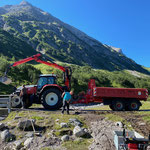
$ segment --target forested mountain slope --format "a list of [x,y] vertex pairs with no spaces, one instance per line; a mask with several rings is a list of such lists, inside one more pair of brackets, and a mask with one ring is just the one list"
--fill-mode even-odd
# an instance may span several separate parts
[[[81,65],[88,65],[98,69],[104,69],[112,71],[117,70],[121,70],[125,69],[134,70],[145,73],[148,73],[148,71],[138,64],[124,55],[121,51],[111,46],[107,46],[96,40],[90,37],[84,33],[77,29],[67,24],[52,16],[51,14],[47,13],[40,9],[33,6],[24,0],[23,2],[18,5],[7,5],[3,7],[0,7],[0,27],[17,37],[25,41],[32,46],[35,50],[46,53],[46,54],[55,59],[64,62],[76,64]],[[21,51],[17,53],[25,53]]]

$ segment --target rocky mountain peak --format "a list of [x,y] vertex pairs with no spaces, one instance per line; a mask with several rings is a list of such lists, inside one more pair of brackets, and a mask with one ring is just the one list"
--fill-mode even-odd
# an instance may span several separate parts
[[30,5],[30,6],[32,5],[28,2],[24,0],[18,5]]

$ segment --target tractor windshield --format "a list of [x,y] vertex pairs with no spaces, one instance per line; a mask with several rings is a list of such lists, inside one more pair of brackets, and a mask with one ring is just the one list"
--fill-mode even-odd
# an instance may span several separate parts
[[39,78],[37,86],[38,90],[40,90],[44,85],[49,84],[56,84],[56,77],[52,76],[46,77],[48,76],[44,77],[41,77]]

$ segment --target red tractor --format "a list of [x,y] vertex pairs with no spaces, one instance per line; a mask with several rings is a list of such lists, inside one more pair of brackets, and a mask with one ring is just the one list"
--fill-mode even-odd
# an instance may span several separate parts
[[[18,61],[10,65],[9,68],[12,67],[34,60],[37,62],[45,64],[54,68],[56,68],[64,72],[64,82],[65,86],[61,86],[57,84],[56,79],[56,75],[54,74],[40,75],[38,81],[37,85],[32,85],[26,86],[27,92],[27,99],[25,105],[26,108],[30,107],[32,104],[33,103],[41,104],[45,107],[44,108],[52,110],[56,110],[62,107],[62,101],[61,94],[62,94],[64,90],[69,90],[71,85],[70,82],[71,82],[71,78],[72,72],[70,67],[64,67],[59,65],[55,63],[48,57],[44,55],[39,53],[39,54],[34,55],[25,59]],[[13,102],[13,104],[14,102],[16,107],[21,107],[21,103],[18,98],[15,98]],[[17,94],[19,94],[21,89],[17,89]],[[8,71],[8,68],[5,74],[6,75]]]

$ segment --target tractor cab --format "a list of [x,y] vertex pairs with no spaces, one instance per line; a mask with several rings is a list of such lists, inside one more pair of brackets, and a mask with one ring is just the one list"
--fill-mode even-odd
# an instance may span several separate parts
[[47,84],[56,84],[56,75],[54,74],[43,74],[45,75],[40,75],[37,86],[37,89],[38,91],[41,90],[42,87]]

